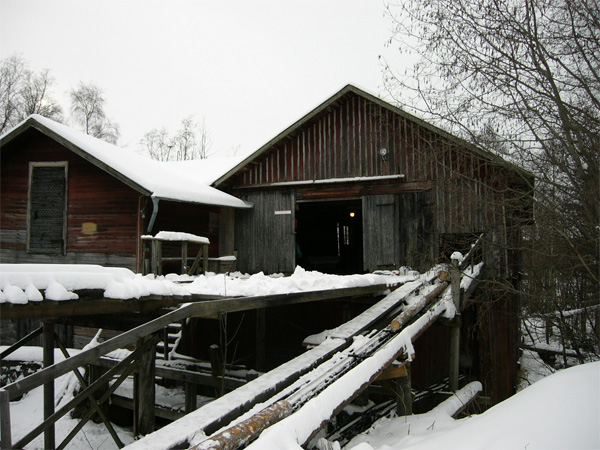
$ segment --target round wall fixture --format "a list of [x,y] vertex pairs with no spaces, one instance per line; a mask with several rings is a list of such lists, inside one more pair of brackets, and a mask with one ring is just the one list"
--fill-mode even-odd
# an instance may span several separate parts
[[379,154],[383,157],[385,157],[388,153],[388,152],[387,148],[382,148],[379,150]]

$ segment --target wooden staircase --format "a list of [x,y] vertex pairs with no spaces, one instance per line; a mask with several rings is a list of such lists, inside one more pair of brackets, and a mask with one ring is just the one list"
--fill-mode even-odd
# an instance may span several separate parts
[[156,350],[156,356],[157,360],[170,360],[175,352],[181,338],[183,326],[181,322],[175,322],[177,323],[172,323],[163,329],[162,340],[157,343]]

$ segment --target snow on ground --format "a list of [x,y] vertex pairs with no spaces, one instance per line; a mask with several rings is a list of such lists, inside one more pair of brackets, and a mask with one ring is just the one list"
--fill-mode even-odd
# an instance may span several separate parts
[[481,415],[455,420],[442,411],[437,410],[424,414],[402,417],[381,419],[369,431],[354,438],[345,448],[351,450],[464,449],[600,449],[600,362],[594,362],[562,370],[539,381]]
[[105,298],[126,299],[138,298],[149,295],[174,295],[185,296],[195,294],[222,296],[250,296],[280,294],[307,291],[366,286],[377,284],[396,284],[414,280],[420,275],[416,272],[404,269],[395,273],[354,275],[330,275],[297,267],[292,276],[256,274],[249,275],[238,272],[227,274],[217,274],[209,272],[205,275],[193,276],[171,274],[166,276],[142,275],[123,268],[111,268],[93,265],[12,264],[0,264],[0,303],[24,304],[30,301],[39,301],[43,298],[39,290],[45,290],[45,299],[59,301],[77,299],[77,295],[71,291],[86,289],[103,289]]
[[[41,386],[26,394],[21,400],[10,403],[12,442],[16,442],[43,421],[43,387]],[[118,448],[107,431],[103,424],[96,424],[92,421],[88,421],[81,432],[80,431],[65,449],[70,450],[79,450],[83,449],[106,450]],[[56,423],[55,431],[56,437],[57,446],[77,424],[80,420],[71,418],[69,412]],[[122,442],[126,444],[133,442],[133,434],[131,430],[113,425]],[[44,447],[42,434],[25,447],[29,449],[40,449]],[[56,386],[60,387],[71,374],[67,374],[57,379]],[[60,400],[63,392],[57,389],[55,400]]]
[[[13,444],[30,432],[33,428],[43,422],[43,385],[25,394],[20,400],[10,402],[10,412],[11,436]],[[88,421],[83,428],[66,447],[67,450],[91,449],[98,450],[106,450],[118,448],[103,424],[97,424],[92,421]],[[56,379],[55,384],[55,398],[56,410],[71,399],[75,390],[79,388],[79,384],[74,374],[71,372]],[[41,362],[43,360],[42,347],[23,346],[5,358],[7,360],[28,362],[27,361]],[[78,424],[79,420],[71,418],[68,413],[55,423],[56,445],[60,444],[73,428]],[[114,428],[122,442],[126,445],[134,441],[132,429],[119,427],[113,424]],[[42,433],[25,447],[29,449],[42,449],[44,445],[44,438]],[[64,361],[64,356],[59,349],[55,349],[54,356],[55,362]],[[72,356],[83,350],[69,349],[68,353]],[[94,340],[84,348],[89,348],[97,344],[97,340]],[[0,346],[0,351],[4,351],[8,346]]]
[[[600,449],[600,362],[594,362],[562,370],[540,380],[509,399],[480,415],[457,420],[451,418],[447,409],[437,408],[425,414],[381,419],[368,431],[354,438],[344,449],[351,450],[363,450],[479,449]],[[13,429],[13,442],[30,430],[31,426],[42,421],[42,387],[27,394],[21,401],[11,402],[11,422]],[[116,446],[102,425],[88,422],[84,429],[66,449],[110,449]],[[57,422],[57,443],[78,423],[67,415]],[[41,349],[27,348],[20,354],[11,355],[10,359],[29,360],[41,360]],[[115,427],[123,443],[130,444],[133,440],[131,430]],[[30,444],[27,448],[43,448],[43,437]],[[57,380],[57,386],[65,386],[65,375]],[[59,361],[63,357],[57,353],[56,357]],[[58,387],[57,398],[62,395]]]

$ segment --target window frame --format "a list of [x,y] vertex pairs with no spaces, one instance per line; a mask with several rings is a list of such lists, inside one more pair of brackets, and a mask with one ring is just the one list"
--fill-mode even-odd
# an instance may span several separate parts
[[[26,242],[26,251],[28,254],[51,255],[66,255],[67,241],[67,220],[68,198],[68,161],[60,161],[36,162],[30,161],[29,165],[28,180],[27,210],[26,223],[26,229],[27,233]],[[60,253],[48,253],[32,250],[31,249],[31,233],[32,195],[33,173],[34,169],[42,167],[64,167],[64,175],[65,185],[63,213],[62,218],[63,222],[62,231],[62,247]]]

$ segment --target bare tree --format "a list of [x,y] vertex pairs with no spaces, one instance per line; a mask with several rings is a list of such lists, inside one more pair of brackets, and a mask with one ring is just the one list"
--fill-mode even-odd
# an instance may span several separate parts
[[168,131],[164,127],[160,129],[154,129],[146,133],[143,137],[140,143],[144,150],[148,153],[151,158],[161,161],[166,161],[170,160],[171,152],[174,145],[168,134]]
[[180,128],[173,137],[169,137],[168,131],[164,127],[160,129],[154,129],[144,135],[140,143],[142,147],[152,158],[163,161],[172,160],[181,160],[204,159],[208,157],[211,143],[204,119],[200,125],[190,116],[182,120]]
[[71,113],[73,118],[82,128],[85,133],[114,144],[116,144],[120,135],[118,125],[110,120],[106,115],[105,110],[105,101],[103,92],[99,87],[92,83],[85,84],[80,82],[78,88],[70,90],[71,104]]
[[51,94],[51,89],[54,83],[49,70],[45,69],[37,73],[28,68],[27,64],[23,58],[15,55],[4,59],[0,62],[0,107],[2,115],[0,119],[0,134],[15,125],[31,114],[39,114],[57,121],[62,121],[62,108],[56,103]]
[[579,327],[585,335],[578,334],[563,321],[565,311],[592,311],[589,317],[596,317],[599,306],[600,257],[600,9],[598,1],[542,0],[435,0],[427,2],[408,0],[387,5],[396,27],[391,44],[398,45],[400,50],[417,56],[418,62],[406,73],[398,73],[385,61],[385,82],[388,92],[403,106],[432,121],[481,145],[503,153],[533,173],[536,178],[535,204],[536,224],[526,231],[526,308],[556,323],[565,345],[579,349],[587,339],[586,349],[597,353],[600,342],[597,322],[590,320],[588,327]]

